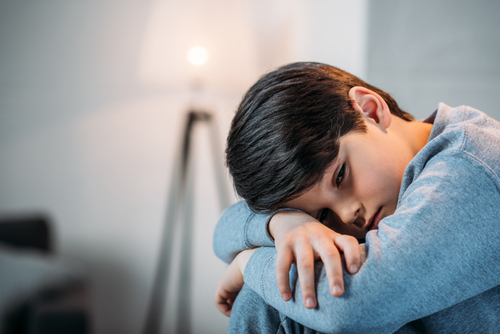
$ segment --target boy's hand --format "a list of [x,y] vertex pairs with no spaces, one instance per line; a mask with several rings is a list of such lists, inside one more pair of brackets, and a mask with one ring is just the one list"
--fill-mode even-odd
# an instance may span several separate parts
[[328,278],[331,295],[335,297],[342,296],[344,289],[343,285],[342,266],[340,251],[344,253],[349,274],[355,274],[359,269],[361,264],[358,240],[352,236],[339,234],[330,229],[306,213],[295,211],[283,211],[274,215],[269,224],[269,232],[274,237],[277,253],[276,271],[278,287],[283,300],[287,301],[291,299],[291,291],[289,283],[289,272],[292,263],[296,263],[305,307],[310,309],[316,306],[314,270],[314,261],[321,259],[324,264],[325,271]]
[[230,316],[233,303],[241,289],[244,283],[243,278],[243,274],[247,263],[253,253],[257,249],[248,249],[239,253],[226,270],[217,287],[215,297],[215,304],[220,311],[227,316]]

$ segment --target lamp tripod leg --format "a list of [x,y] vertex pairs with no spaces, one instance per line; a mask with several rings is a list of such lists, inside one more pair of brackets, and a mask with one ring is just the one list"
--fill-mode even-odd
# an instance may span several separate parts
[[217,188],[218,188],[220,206],[223,209],[229,205],[229,197],[227,193],[227,187],[222,169],[217,165],[220,155],[220,148],[218,138],[218,130],[211,114],[199,111],[190,111],[188,114],[181,149],[180,164],[179,169],[175,168],[169,194],[169,200],[166,220],[160,247],[160,254],[144,330],[144,334],[159,334],[161,326],[162,315],[165,310],[165,302],[167,295],[169,277],[172,264],[174,234],[179,221],[178,208],[182,206],[184,210],[182,229],[182,235],[180,267],[180,279],[178,292],[176,333],[189,334],[191,330],[191,312],[190,301],[192,249],[193,211],[191,193],[192,185],[188,183],[189,159],[193,129],[196,122],[203,121],[209,123],[210,129],[210,140]]

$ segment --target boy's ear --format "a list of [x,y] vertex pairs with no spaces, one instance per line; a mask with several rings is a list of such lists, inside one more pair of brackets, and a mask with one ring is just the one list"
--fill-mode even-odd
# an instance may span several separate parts
[[359,86],[350,88],[349,95],[352,107],[363,115],[363,117],[372,119],[376,123],[384,130],[390,126],[392,118],[392,115],[386,101],[378,94],[367,88]]

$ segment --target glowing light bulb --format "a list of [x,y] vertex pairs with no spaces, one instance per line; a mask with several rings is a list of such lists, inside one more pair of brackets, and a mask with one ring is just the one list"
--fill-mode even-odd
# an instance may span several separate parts
[[188,55],[188,60],[194,65],[201,65],[205,63],[207,61],[208,57],[208,53],[206,49],[200,46],[194,46],[189,50]]

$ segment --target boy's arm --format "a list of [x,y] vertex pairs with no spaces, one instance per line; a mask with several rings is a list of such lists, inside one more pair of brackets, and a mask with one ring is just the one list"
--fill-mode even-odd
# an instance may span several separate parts
[[426,173],[413,182],[405,193],[395,214],[384,219],[377,230],[369,232],[366,239],[367,255],[366,261],[356,275],[349,275],[344,271],[345,294],[337,298],[330,296],[328,281],[320,261],[315,264],[317,283],[318,306],[311,310],[305,309],[302,303],[302,295],[296,269],[292,267],[290,280],[294,297],[289,303],[282,300],[276,282],[276,252],[274,248],[264,247],[255,251],[246,266],[244,277],[245,282],[269,304],[287,316],[306,326],[326,333],[349,332],[378,333],[393,332],[408,322],[431,314],[461,302],[500,284],[500,246],[498,242],[500,231],[495,224],[498,220],[498,210],[500,206],[499,183],[492,173],[471,160],[468,164],[456,164],[447,160],[450,166],[461,166],[453,169],[442,168],[448,164],[437,164],[427,168]]
[[285,211],[299,211],[292,209],[281,209],[269,214],[256,214],[252,212],[245,201],[241,201],[226,209],[219,220],[214,232],[213,243],[214,252],[223,261],[230,264],[237,254],[243,250],[263,246],[274,247],[274,241],[268,232],[268,222],[276,212]]
[[260,246],[274,246],[274,241],[268,233],[267,228],[268,221],[272,216],[272,214],[268,215],[256,214],[252,212],[245,201],[241,201],[226,209],[221,216],[214,231],[213,244],[214,251],[217,256],[226,263],[230,263],[240,251]]
[[[307,234],[307,238],[296,238],[290,242],[282,242],[276,245],[288,256],[281,256],[282,262],[277,264],[278,272],[278,280],[282,297],[286,300],[291,299],[291,294],[288,277],[288,272],[292,262],[296,262],[304,295],[303,302],[305,307],[312,308],[316,306],[316,296],[314,282],[314,274],[310,269],[315,260],[320,260],[325,264],[325,268],[331,289],[332,296],[340,296],[344,291],[343,287],[342,264],[341,252],[343,252],[350,273],[356,273],[362,262],[364,255],[356,238],[348,235],[343,235],[335,232],[304,212],[293,209],[280,209],[273,215],[261,215],[252,213],[245,202],[240,202],[227,209],[223,214],[216,228],[214,239],[214,248],[218,256],[228,262],[233,261],[220,282],[216,295],[216,304],[223,313],[227,315],[236,296],[243,284],[242,272],[237,274],[234,263],[243,250],[259,246],[274,246],[274,235],[279,240],[286,240],[287,232],[295,229],[302,230]],[[268,232],[275,233],[270,236]],[[235,282],[241,283],[239,287]],[[237,279],[240,275],[242,280]]]
[[215,304],[222,313],[227,316],[231,316],[232,307],[235,300],[244,285],[243,276],[244,269],[250,257],[257,249],[248,249],[240,252],[227,268],[217,287],[215,297]]

